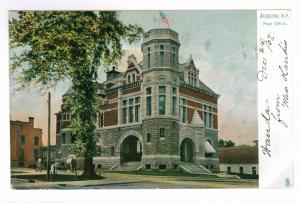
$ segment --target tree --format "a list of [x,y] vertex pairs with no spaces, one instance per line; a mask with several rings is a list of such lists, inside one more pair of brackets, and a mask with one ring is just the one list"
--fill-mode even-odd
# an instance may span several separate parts
[[224,147],[224,140],[223,139],[219,139],[218,144],[218,145],[220,148]]
[[13,56],[11,56],[10,71],[16,73],[23,87],[33,84],[38,85],[45,89],[54,86],[60,81],[67,79],[71,80],[73,87],[73,92],[69,95],[68,100],[72,114],[72,129],[74,134],[76,134],[76,141],[75,146],[84,158],[84,169],[83,176],[92,176],[96,175],[93,167],[94,138],[94,134],[96,118],[96,113],[99,109],[98,103],[99,99],[96,94],[97,69],[101,66],[106,68],[120,60],[122,55],[122,41],[132,43],[138,40],[141,36],[142,30],[138,25],[126,25],[118,19],[118,12],[83,11],[85,12],[68,11],[20,11],[9,23],[10,51],[17,50]]
[[225,143],[226,148],[227,147],[234,147],[235,145],[235,143],[233,141],[229,140]]
[[220,148],[225,147],[234,147],[235,145],[235,143],[233,141],[229,140],[228,141],[221,139],[220,138],[218,144]]

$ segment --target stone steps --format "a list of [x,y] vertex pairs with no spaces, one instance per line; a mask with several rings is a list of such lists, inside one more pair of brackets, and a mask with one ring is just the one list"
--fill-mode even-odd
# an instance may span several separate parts
[[128,163],[124,163],[120,165],[116,165],[116,166],[112,168],[112,171],[136,171],[140,169],[141,168],[141,164],[143,163],[139,162],[126,162]]
[[211,172],[207,169],[205,167],[199,166],[194,165],[196,164],[190,163],[181,163],[179,167],[184,171],[191,174],[211,174]]

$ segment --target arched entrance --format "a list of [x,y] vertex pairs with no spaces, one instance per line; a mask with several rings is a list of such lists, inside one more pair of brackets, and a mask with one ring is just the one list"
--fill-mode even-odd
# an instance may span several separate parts
[[188,138],[186,138],[181,142],[180,149],[180,157],[182,162],[194,163],[192,162],[194,162],[195,146],[195,145],[192,139]]
[[120,153],[121,163],[142,161],[141,160],[142,154],[142,146],[141,142],[138,137],[137,137],[133,135],[130,135],[124,139],[121,145],[120,149]]

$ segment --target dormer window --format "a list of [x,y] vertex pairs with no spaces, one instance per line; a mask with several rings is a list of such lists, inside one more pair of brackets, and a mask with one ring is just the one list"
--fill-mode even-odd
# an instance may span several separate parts
[[188,84],[192,85],[193,86],[197,86],[197,74],[192,72],[189,72],[188,75]]
[[131,75],[128,75],[127,78],[127,82],[130,83],[131,83]]
[[133,72],[132,77],[132,82],[135,82],[136,80],[136,76]]

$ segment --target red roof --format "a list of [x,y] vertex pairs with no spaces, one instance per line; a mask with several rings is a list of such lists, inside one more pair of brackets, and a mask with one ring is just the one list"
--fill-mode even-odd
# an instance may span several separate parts
[[256,146],[239,146],[237,147],[219,148],[219,156],[220,164],[258,164],[258,147]]

